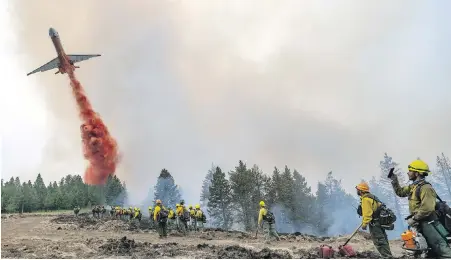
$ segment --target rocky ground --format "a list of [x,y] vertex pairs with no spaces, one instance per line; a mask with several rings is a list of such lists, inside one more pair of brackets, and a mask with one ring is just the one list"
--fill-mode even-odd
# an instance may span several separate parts
[[[131,223],[106,217],[102,219],[96,219],[86,213],[77,217],[68,214],[56,215],[30,215],[3,215],[1,222],[1,258],[8,258],[153,258],[197,258],[218,259],[281,258],[318,258],[318,247],[323,244],[329,245],[336,249],[346,241],[346,237],[327,238],[310,236],[299,233],[281,235],[281,241],[265,243],[263,234],[254,239],[254,234],[235,231],[227,232],[217,229],[207,229],[203,232],[197,233],[192,232],[186,237],[171,231],[167,239],[159,239],[158,234],[153,230],[149,229],[149,220],[143,220],[139,223]],[[380,258],[367,234],[362,232],[356,235],[349,244],[358,252],[358,258]],[[409,258],[401,248],[401,241],[391,241],[392,252],[399,258]],[[338,254],[334,257],[339,258]]]

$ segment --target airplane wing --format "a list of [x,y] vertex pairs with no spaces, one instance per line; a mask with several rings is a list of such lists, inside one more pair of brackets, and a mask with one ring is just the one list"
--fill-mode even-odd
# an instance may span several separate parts
[[45,64],[29,73],[26,75],[28,76],[34,73],[38,72],[42,72],[50,70],[56,68],[58,68],[60,64],[58,58],[54,58],[54,59]]
[[100,54],[88,55],[75,55],[71,54],[66,56],[74,63],[75,63],[90,59],[91,58],[101,56]]

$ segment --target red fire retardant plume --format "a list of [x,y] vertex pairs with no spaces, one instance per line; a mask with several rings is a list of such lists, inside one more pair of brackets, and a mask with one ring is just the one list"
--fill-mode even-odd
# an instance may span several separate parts
[[85,183],[93,185],[104,185],[109,175],[114,175],[119,158],[117,143],[110,134],[106,126],[100,117],[93,109],[80,82],[78,81],[70,64],[66,63],[65,68],[70,80],[70,84],[80,112],[80,117],[83,122],[80,128],[83,146],[83,152],[84,156],[90,163],[85,171],[84,178]]

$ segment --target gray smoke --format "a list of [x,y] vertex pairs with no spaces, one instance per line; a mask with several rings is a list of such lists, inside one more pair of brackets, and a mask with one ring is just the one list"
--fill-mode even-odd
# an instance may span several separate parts
[[[359,180],[378,173],[378,163],[386,151],[403,166],[419,156],[433,165],[435,156],[442,152],[451,154],[450,121],[446,119],[451,111],[449,61],[451,57],[450,42],[449,2],[397,1],[360,2],[356,1],[210,1],[94,1],[40,1],[10,0],[10,4],[17,40],[14,51],[20,54],[24,74],[52,59],[56,55],[47,34],[49,26],[58,29],[67,53],[102,53],[102,57],[81,63],[77,73],[93,104],[117,139],[124,158],[116,174],[126,181],[132,200],[140,202],[155,183],[161,168],[167,168],[182,187],[187,203],[197,202],[203,178],[213,162],[227,171],[233,168],[240,159],[259,166],[268,173],[276,166],[286,165],[299,169],[313,187],[332,169],[350,191]],[[49,138],[41,155],[42,163],[34,167],[49,181],[70,173],[83,173],[85,165],[82,159],[76,107],[70,93],[66,77],[48,72],[30,76],[30,81],[36,81],[49,116],[45,134],[34,138]],[[24,166],[5,163],[4,167],[12,176]]]

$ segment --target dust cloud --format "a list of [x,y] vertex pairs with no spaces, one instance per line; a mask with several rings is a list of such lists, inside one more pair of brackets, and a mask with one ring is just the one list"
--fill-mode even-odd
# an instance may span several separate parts
[[[126,181],[132,200],[138,201],[145,197],[150,185],[154,185],[160,170],[166,167],[182,187],[186,201],[197,201],[202,180],[213,161],[228,171],[241,159],[251,164],[258,163],[268,174],[274,166],[296,168],[304,175],[316,191],[315,182],[323,179],[330,169],[343,180],[349,190],[360,180],[379,173],[378,163],[386,152],[403,165],[419,156],[432,164],[440,152],[451,154],[451,125],[446,116],[451,110],[448,68],[451,54],[448,48],[450,28],[445,2],[397,1],[360,2],[356,1],[219,1],[136,1],[40,1],[10,0],[10,6],[18,39],[16,50],[23,64],[24,74],[52,59],[56,55],[47,33],[49,27],[57,28],[67,54],[86,54],[101,53],[102,57],[83,62],[76,73],[85,86],[94,106],[116,138],[123,158],[116,175]],[[84,166],[78,132],[79,121],[66,77],[47,72],[35,75],[50,118],[46,131],[49,139],[43,151],[42,162],[37,168],[48,179],[57,179],[68,173],[82,173]]]

